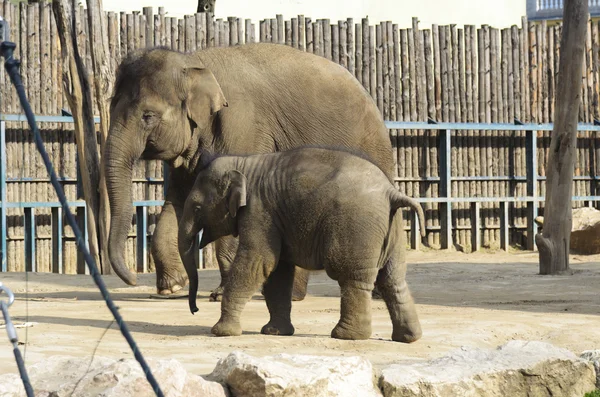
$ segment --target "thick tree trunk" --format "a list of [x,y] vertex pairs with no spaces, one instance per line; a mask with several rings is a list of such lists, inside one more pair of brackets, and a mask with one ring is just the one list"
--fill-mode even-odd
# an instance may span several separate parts
[[101,265],[98,242],[97,223],[99,210],[98,195],[98,189],[100,182],[100,165],[98,155],[97,140],[93,118],[93,107],[88,76],[82,59],[78,51],[75,14],[76,5],[75,0],[53,0],[53,10],[61,45],[61,56],[63,64],[63,83],[70,109],[73,115],[76,135],[80,172],[88,214],[88,241],[89,249],[97,264]]
[[204,13],[214,13],[216,0],[198,0],[197,12],[199,13],[203,12]]
[[[103,11],[102,0],[87,0],[88,25],[90,29],[89,40],[93,70],[95,93],[100,115],[100,150],[101,160],[104,160],[104,150],[108,134],[110,118],[109,113],[109,99],[112,93],[114,78],[114,72],[110,66],[107,25],[105,23],[105,15]],[[99,194],[99,241],[102,263],[102,273],[107,274],[111,273],[111,268],[108,253],[108,238],[110,227],[110,209],[104,167],[100,167]]]
[[570,236],[572,225],[572,206],[571,202],[578,119],[580,102],[582,71],[586,31],[588,19],[588,0],[564,0],[563,27],[556,98],[554,126],[547,165],[546,198],[543,233],[536,235],[535,239],[539,250],[540,264],[540,274],[555,274],[569,270],[569,261]]

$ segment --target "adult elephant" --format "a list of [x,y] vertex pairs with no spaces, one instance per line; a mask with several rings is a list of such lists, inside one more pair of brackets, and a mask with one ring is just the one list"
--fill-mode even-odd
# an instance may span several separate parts
[[[170,166],[168,190],[152,241],[152,252],[156,266],[158,294],[168,295],[182,288],[188,281],[178,250],[178,223],[187,196],[194,183],[197,166],[201,157],[207,154],[248,154],[281,151],[304,145],[335,145],[352,148],[366,154],[391,179],[393,175],[393,160],[389,135],[377,105],[356,79],[344,68],[324,58],[282,45],[259,43],[225,48],[213,48],[185,54],[164,48],[143,49],[130,54],[119,66],[110,110],[111,124],[104,156],[111,215],[111,228],[109,238],[109,259],[116,274],[129,285],[136,285],[136,276],[128,270],[124,258],[124,248],[132,213],[132,167],[138,158],[165,160]],[[212,297],[220,294],[238,243],[237,239],[228,237],[218,240],[215,244],[222,280]],[[305,297],[308,274],[298,267],[294,285],[294,299],[301,300]]]

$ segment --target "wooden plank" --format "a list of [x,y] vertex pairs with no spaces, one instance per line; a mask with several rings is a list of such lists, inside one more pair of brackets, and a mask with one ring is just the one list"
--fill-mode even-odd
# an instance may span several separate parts
[[379,110],[385,118],[384,109],[384,96],[383,92],[384,90],[383,71],[382,42],[382,33],[381,24],[375,26],[376,38],[376,45],[375,49],[376,53],[376,91],[377,105]]
[[298,18],[292,18],[291,21],[291,43],[292,47],[296,48],[300,48],[299,37],[303,37],[299,35],[299,25]]
[[307,26],[304,15],[299,15],[298,18],[298,48],[303,51],[307,50],[306,49],[307,44],[306,40],[308,36],[305,31]]
[[364,88],[363,76],[363,41],[362,32],[363,32],[361,24],[357,23],[354,28],[355,28],[355,78],[359,81]]
[[145,47],[154,47],[154,28],[153,7],[143,7],[143,14],[145,18]]
[[332,61],[332,48],[331,25],[329,19],[321,19],[321,28],[320,30],[322,34],[323,39],[323,43],[322,50],[323,51],[322,56]]
[[288,46],[294,47],[293,43],[292,30],[292,21],[285,21],[285,44]]
[[229,26],[229,46],[233,46],[238,44],[237,23],[237,18],[233,17],[228,17],[227,22]]
[[282,44],[286,43],[285,42],[284,29],[284,23],[283,16],[282,14],[278,14],[276,15],[277,27],[277,43]]
[[307,17],[306,19],[305,17],[305,24],[306,40],[305,38],[306,46],[306,52],[313,53],[314,53],[314,35],[313,28],[314,24],[312,23],[311,18]]
[[340,39],[339,30],[337,25],[330,25],[329,28],[330,33],[329,35],[331,42],[330,44],[331,48],[331,52],[330,59],[334,62],[340,65]]
[[215,47],[215,33],[214,28],[213,13],[205,13],[206,20],[207,42],[207,48],[211,47]]
[[347,19],[344,25],[346,32],[346,46],[344,56],[346,60],[348,69],[352,75],[356,75],[356,69],[355,46],[356,42],[355,41],[354,33],[355,27],[353,18],[347,18]]
[[370,39],[369,34],[370,34],[368,18],[362,18],[361,22],[362,32],[362,56],[363,54],[362,63],[362,83],[365,88],[369,93],[371,92],[370,87]]

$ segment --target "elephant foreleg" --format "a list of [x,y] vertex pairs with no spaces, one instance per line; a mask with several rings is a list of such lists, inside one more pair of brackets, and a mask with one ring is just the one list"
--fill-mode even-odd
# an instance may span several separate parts
[[270,320],[262,329],[260,333],[270,335],[293,335],[294,329],[291,319],[292,284],[294,281],[294,274],[295,266],[286,262],[280,261],[265,283],[263,292],[270,315]]
[[156,281],[157,291],[159,295],[169,295],[178,291],[186,285],[188,280],[178,249],[178,244],[177,240],[178,232],[178,220],[181,215],[181,209],[176,208],[171,202],[165,202],[157,223],[152,240],[151,250],[156,266]]

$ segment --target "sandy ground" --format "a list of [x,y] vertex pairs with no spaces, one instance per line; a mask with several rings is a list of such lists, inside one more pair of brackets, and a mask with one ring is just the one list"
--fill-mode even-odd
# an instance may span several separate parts
[[[309,286],[309,296],[303,302],[294,302],[292,312],[296,335],[289,337],[260,335],[260,328],[269,320],[266,305],[258,294],[247,305],[242,317],[243,335],[239,337],[216,338],[209,331],[219,317],[220,303],[208,302],[209,290],[218,284],[218,271],[201,271],[198,304],[200,311],[194,316],[190,314],[186,299],[159,300],[152,298],[155,276],[151,274],[138,276],[139,286],[127,287],[114,276],[104,277],[111,293],[144,355],[148,357],[176,358],[189,370],[200,375],[210,373],[218,359],[237,349],[256,356],[290,353],[339,356],[362,355],[379,367],[395,362],[438,357],[459,346],[471,346],[493,348],[512,339],[540,340],[571,349],[576,353],[600,347],[600,256],[571,257],[572,275],[538,276],[537,253],[484,253],[466,254],[439,251],[421,252],[410,251],[408,281],[416,300],[424,334],[422,339],[411,345],[392,342],[390,320],[383,301],[373,301],[373,335],[368,341],[341,341],[328,337],[339,317],[339,287],[322,272],[314,273]],[[131,351],[115,325],[90,276],[79,275],[29,274],[27,299],[24,273],[0,273],[0,280],[17,293],[17,300],[10,310],[15,323],[36,322],[33,327],[17,329],[20,341],[25,342],[27,365],[56,354],[87,356],[93,354],[112,357],[132,357]],[[0,373],[17,372],[4,328],[0,329]]]

